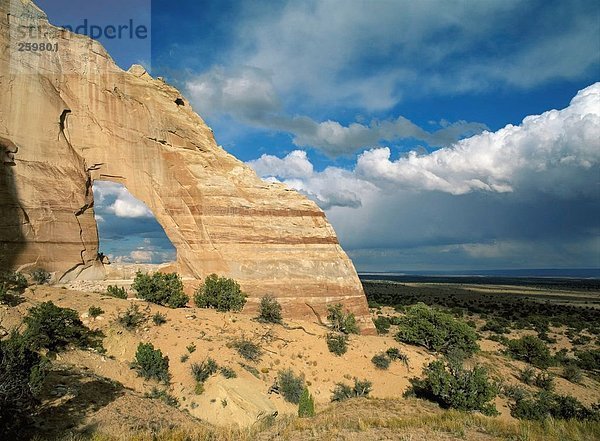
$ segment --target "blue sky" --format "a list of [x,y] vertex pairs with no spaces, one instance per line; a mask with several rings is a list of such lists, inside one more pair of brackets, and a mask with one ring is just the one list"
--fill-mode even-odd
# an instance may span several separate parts
[[[123,68],[140,61],[183,91],[199,114],[213,127],[218,143],[242,160],[250,163],[263,177],[281,181],[311,197],[324,209],[359,271],[410,270],[454,270],[508,268],[571,268],[600,267],[600,86],[594,84],[600,80],[600,4],[595,1],[474,1],[365,1],[351,0],[291,1],[153,1],[130,12],[115,7],[115,21],[130,14],[143,23],[150,7],[151,46],[140,49],[124,41],[112,55]],[[158,237],[159,227],[116,187],[104,188],[105,201],[96,205],[104,251],[134,261],[130,251],[146,251],[145,258],[156,260],[171,255],[164,237]],[[135,232],[135,217],[118,216],[115,201],[129,202],[133,213],[147,222],[149,231]],[[63,9],[46,7],[52,21],[59,23]],[[107,240],[106,235],[129,240]]]

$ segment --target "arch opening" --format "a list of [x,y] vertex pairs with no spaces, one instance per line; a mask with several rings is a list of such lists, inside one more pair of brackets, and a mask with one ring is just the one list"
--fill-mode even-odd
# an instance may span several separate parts
[[162,264],[176,261],[176,250],[152,212],[144,203],[133,196],[124,185],[110,181],[101,181],[97,180],[93,182],[94,204],[94,212],[98,230],[99,248],[99,255],[108,258],[109,263]]

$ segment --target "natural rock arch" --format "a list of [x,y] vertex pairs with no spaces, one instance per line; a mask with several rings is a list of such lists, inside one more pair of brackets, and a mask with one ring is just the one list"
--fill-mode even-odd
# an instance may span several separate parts
[[371,329],[364,293],[353,265],[339,245],[335,233],[322,212],[314,202],[280,184],[263,182],[251,169],[218,146],[210,129],[177,90],[159,79],[154,79],[140,66],[134,66],[126,72],[117,67],[100,44],[86,37],[63,31],[58,33],[60,51],[51,56],[20,53],[18,59],[10,58],[7,21],[48,26],[45,16],[31,3],[24,4],[23,10],[7,13],[8,1],[0,0],[3,9],[2,18],[0,82],[3,98],[0,104],[0,135],[19,148],[13,169],[14,181],[23,215],[21,248],[11,258],[15,266],[43,266],[58,273],[62,280],[98,276],[102,266],[97,262],[98,239],[93,210],[92,182],[97,179],[119,182],[149,207],[177,250],[177,262],[180,273],[200,278],[214,272],[234,277],[251,296],[250,304],[256,304],[260,296],[269,293],[278,297],[289,315],[300,317],[313,315],[311,307],[323,312],[325,303],[340,301],[358,314]]

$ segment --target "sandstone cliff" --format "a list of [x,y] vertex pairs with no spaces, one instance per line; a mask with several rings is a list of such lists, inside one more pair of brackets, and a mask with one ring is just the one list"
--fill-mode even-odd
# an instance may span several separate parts
[[[123,72],[97,41],[49,26],[45,14],[28,0],[0,0],[0,147],[4,155],[0,171],[0,241],[2,266],[25,268],[40,266],[57,273],[60,280],[98,276],[101,266],[97,261],[98,237],[93,212],[92,181],[105,180],[119,182],[151,209],[176,249],[179,272],[199,278],[214,272],[236,278],[250,295],[249,308],[268,292],[279,298],[286,314],[298,317],[313,316],[312,308],[323,314],[325,304],[340,301],[363,319],[363,325],[371,329],[364,293],[352,263],[341,248],[323,212],[312,201],[281,185],[263,182],[251,169],[218,146],[210,129],[175,88],[149,75],[140,65]],[[10,33],[18,26],[40,26],[51,30],[47,42],[58,45],[57,52],[16,52]]]

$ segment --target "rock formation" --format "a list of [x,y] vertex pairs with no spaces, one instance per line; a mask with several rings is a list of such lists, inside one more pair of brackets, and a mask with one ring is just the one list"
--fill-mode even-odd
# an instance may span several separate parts
[[[326,304],[340,301],[371,329],[365,297],[354,267],[340,245],[322,210],[312,201],[280,184],[263,182],[251,169],[218,146],[212,132],[179,91],[159,79],[153,79],[141,66],[133,65],[127,72],[120,69],[97,41],[50,26],[44,13],[28,0],[0,0],[0,147],[3,159],[0,171],[0,245],[2,266],[23,268],[42,267],[57,274],[60,281],[102,276],[102,264],[97,260],[98,240],[91,187],[94,180],[108,180],[121,183],[151,210],[176,249],[179,272],[200,279],[213,272],[235,278],[250,295],[249,308],[255,307],[259,297],[269,292],[279,298],[287,316],[315,318],[312,309],[323,314]],[[20,26],[40,26],[48,32],[47,43],[57,44],[58,51],[17,52],[13,33]]]

